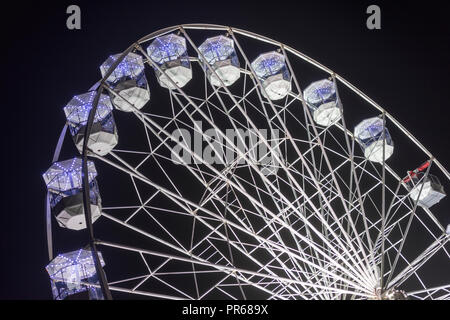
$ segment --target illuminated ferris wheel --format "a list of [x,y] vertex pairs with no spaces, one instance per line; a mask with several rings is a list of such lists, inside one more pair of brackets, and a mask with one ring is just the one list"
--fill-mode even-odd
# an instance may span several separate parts
[[[441,213],[446,201],[444,188],[450,183],[450,173],[396,119],[362,92],[339,75],[293,48],[276,41],[244,30],[218,25],[189,24],[165,28],[138,40],[122,53],[110,56],[100,67],[102,79],[88,91],[74,96],[64,108],[66,123],[60,137],[51,166],[43,175],[47,188],[47,235],[50,261],[47,267],[55,300],[84,295],[90,299],[143,297],[170,299],[450,299],[448,215]],[[74,238],[86,229],[89,235],[89,242],[79,244],[79,248],[69,248],[61,238]],[[61,148],[73,148],[74,158],[59,159]],[[63,235],[54,242],[56,231]],[[54,247],[61,253],[54,257]]]

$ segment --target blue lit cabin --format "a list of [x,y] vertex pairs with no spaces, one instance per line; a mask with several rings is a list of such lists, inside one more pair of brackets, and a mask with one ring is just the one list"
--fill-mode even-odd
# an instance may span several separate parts
[[[216,36],[205,40],[199,47],[198,49],[201,54],[199,58],[202,63],[208,79],[213,86],[222,86],[222,81],[225,86],[230,86],[240,78],[240,67],[238,58],[234,46],[233,40],[224,36]],[[206,64],[207,64],[211,67],[209,69]]]
[[[117,95],[112,94],[110,95],[112,104],[116,109],[127,112],[131,112],[135,109],[141,109],[147,104],[150,99],[150,92],[144,70],[145,68],[143,60],[140,55],[133,53],[128,53],[122,61],[117,66],[109,76],[106,82]],[[117,54],[109,57],[100,67],[102,76],[103,78],[110,68],[117,60],[121,54]]]
[[291,89],[291,82],[290,75],[285,62],[285,57],[281,54],[274,51],[259,55],[251,64],[252,68],[261,82],[263,89],[262,94],[270,100],[279,100],[287,96]]
[[[82,162],[81,158],[74,158],[72,159],[53,163],[51,167],[43,174],[43,178],[46,184],[49,194],[51,211],[60,226],[66,228],[74,230],[80,230],[86,228],[86,222],[83,203]],[[92,222],[94,222],[101,216],[101,198],[96,180],[97,172],[93,161],[88,161],[88,167],[90,190],[90,196],[91,214]]]
[[[160,85],[171,90],[176,89],[176,86],[180,88],[184,87],[192,78],[192,70],[190,61],[187,53],[186,40],[182,37],[173,34],[169,34],[164,36],[158,37],[151,43],[147,49],[147,52],[150,58],[159,68],[154,67],[154,69]],[[177,85],[175,86],[172,81]]]
[[327,79],[322,80],[311,83],[304,91],[303,96],[306,104],[312,113],[313,119],[317,124],[326,127],[331,125],[340,119],[342,115],[338,100],[334,82]]
[[[103,296],[99,283],[91,250],[87,249],[80,249],[75,251],[62,254],[60,254],[51,261],[46,267],[48,273],[50,278],[53,296],[55,300],[70,299],[71,296],[75,296],[81,293],[87,293],[87,297],[92,300],[104,300]],[[101,265],[106,265],[100,252],[98,252]]]
[[[118,134],[112,112],[113,109],[109,95],[101,94],[96,111],[87,146],[90,151],[96,154],[103,156],[109,153],[118,143]],[[87,93],[75,96],[64,108],[64,110],[69,127],[70,132],[73,138],[75,144],[80,153],[82,153],[84,139],[84,135],[90,111],[92,108],[94,99],[96,95],[97,91],[92,91]]]
[[383,150],[384,152],[384,160],[386,160],[393,154],[394,148],[393,142],[388,130],[383,123],[383,119],[379,117],[374,117],[372,118],[366,119],[361,122],[355,127],[354,134],[355,138],[361,146],[363,150],[365,158],[371,161],[381,163],[383,162]]

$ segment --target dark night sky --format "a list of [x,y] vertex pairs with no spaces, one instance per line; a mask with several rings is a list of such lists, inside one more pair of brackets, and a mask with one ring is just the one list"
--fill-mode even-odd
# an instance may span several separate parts
[[[100,78],[98,67],[108,55],[122,51],[138,38],[164,27],[184,23],[209,23],[229,25],[255,32],[283,42],[303,52],[339,73],[383,106],[416,136],[446,167],[450,168],[449,131],[450,49],[450,24],[444,2],[428,1],[416,6],[405,1],[386,2],[374,1],[234,1],[155,1],[72,1],[17,1],[2,13],[2,70],[7,70],[2,79],[2,129],[3,171],[2,210],[0,299],[51,299],[48,277],[44,269],[47,262],[44,203],[46,190],[41,175],[49,166],[59,133],[64,123],[62,107],[75,94],[85,91]],[[382,10],[382,30],[370,31],[365,27],[366,9],[369,4],[379,4]],[[71,4],[78,4],[82,11],[82,31],[70,31],[66,29],[66,7]]]

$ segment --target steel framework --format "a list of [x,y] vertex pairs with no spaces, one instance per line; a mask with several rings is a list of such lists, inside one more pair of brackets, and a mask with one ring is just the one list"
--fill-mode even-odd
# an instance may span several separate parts
[[[194,72],[194,81],[205,83],[195,88],[181,88],[169,77],[175,90],[166,90],[165,108],[153,106],[154,90],[147,113],[129,104],[145,144],[124,143],[104,157],[88,151],[86,138],[83,147],[85,211],[90,243],[104,296],[111,299],[111,291],[165,299],[243,299],[254,298],[281,299],[381,299],[391,297],[393,292],[403,290],[407,297],[421,299],[448,299],[450,295],[450,278],[448,273],[439,275],[439,282],[430,276],[430,260],[449,265],[448,242],[450,238],[440,220],[427,208],[420,208],[409,196],[410,190],[402,178],[384,159],[379,165],[362,156],[357,141],[346,123],[346,115],[352,111],[345,103],[344,90],[354,94],[370,107],[368,115],[380,114],[386,127],[395,127],[430,164],[425,173],[435,170],[449,182],[450,174],[414,136],[383,108],[338,74],[291,47],[263,36],[232,27],[206,24],[184,24],[156,31],[135,42],[125,50],[96,85],[97,91],[84,136],[89,138],[99,97],[103,93],[118,96],[105,80],[131,51],[141,55],[152,69],[165,73],[148,55],[143,46],[159,36],[176,33],[185,38],[191,52],[190,61],[204,72]],[[194,41],[196,33],[223,34],[233,40],[241,62],[240,85],[211,87],[205,75],[209,67],[199,66],[202,55]],[[341,90],[343,117],[333,125],[323,127],[316,125],[302,95],[299,63],[305,63],[327,76]],[[114,174],[127,176],[116,187],[118,201],[123,190],[131,190],[134,195],[103,207],[102,218],[98,223],[129,231],[131,236],[116,236],[102,228],[101,241],[95,237],[90,215],[87,163],[88,156],[114,169]],[[278,101],[271,101],[262,94],[262,85],[251,66],[248,52],[252,42],[265,48],[270,47],[284,56],[293,87],[287,97]],[[173,130],[186,130],[200,136],[211,151],[230,150],[238,156],[232,160],[210,164],[186,143],[173,135]],[[264,166],[251,156],[255,150],[247,147],[243,137],[238,135],[236,141],[229,138],[227,130],[251,130],[275,162]],[[47,234],[49,258],[53,258],[52,229],[50,211],[47,204]],[[172,162],[174,145],[194,160],[188,165],[177,154],[178,166]],[[101,247],[108,269],[107,281],[97,255],[97,247]],[[261,128],[280,131],[279,140],[271,139],[261,133]],[[66,132],[66,125],[61,133],[53,160],[57,162]],[[214,139],[203,131],[202,123],[213,129]],[[410,233],[420,229],[422,233],[419,237]],[[267,169],[274,170],[275,174],[266,174]]]

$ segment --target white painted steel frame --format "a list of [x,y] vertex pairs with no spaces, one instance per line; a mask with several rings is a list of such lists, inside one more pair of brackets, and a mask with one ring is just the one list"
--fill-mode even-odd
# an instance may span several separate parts
[[[123,52],[117,63],[132,51],[139,51],[150,66],[164,73],[148,56],[141,46],[161,35],[177,32],[184,36],[191,48],[202,56],[186,30],[210,30],[226,32],[234,41],[237,51],[244,59],[245,67],[241,68],[244,84],[242,95],[237,95],[225,86],[210,88],[205,76],[205,98],[190,96],[167,77],[176,89],[168,93],[174,118],[143,112],[129,103],[138,121],[143,125],[151,151],[115,150],[107,156],[90,155],[130,176],[139,201],[138,205],[104,208],[103,217],[175,251],[178,255],[106,241],[95,241],[98,245],[138,253],[148,273],[109,282],[109,290],[167,299],[202,299],[215,289],[231,299],[246,299],[246,287],[251,286],[268,295],[269,299],[354,299],[377,298],[376,291],[378,286],[389,289],[399,286],[414,275],[422,287],[408,293],[411,297],[445,299],[450,297],[449,285],[427,287],[417,272],[437,252],[450,257],[445,246],[449,240],[444,228],[429,209],[424,209],[432,225],[416,214],[417,204],[399,191],[406,189],[402,179],[382,160],[381,173],[374,164],[355,154],[355,139],[346,126],[345,117],[334,126],[344,134],[343,143],[330,128],[316,127],[309,109],[301,98],[302,92],[288,54],[301,59],[327,73],[337,86],[343,84],[377,110],[411,140],[450,181],[450,174],[428,150],[391,115],[358,89],[336,73],[291,47],[265,37],[240,29],[210,24],[186,24],[162,29],[139,40]],[[205,136],[194,118],[194,114],[209,124],[225,142],[222,147],[231,147],[239,156],[230,164],[222,162],[223,170],[219,170],[204,160],[182,143],[178,145],[196,161],[192,166],[185,166],[193,178],[205,187],[201,202],[197,203],[184,197],[158,160],[171,161],[157,150],[171,150],[170,142],[177,140],[168,130],[169,125],[182,126]],[[293,89],[282,105],[265,99],[261,93],[262,85],[256,76],[236,35],[247,37],[273,45],[284,55],[293,83]],[[226,115],[235,130],[243,127],[255,130],[258,137],[278,162],[283,175],[265,176],[250,156],[252,150],[241,151],[214,122],[214,112]],[[151,210],[161,210],[173,215],[193,216],[192,239],[197,225],[209,230],[208,234],[188,249],[160,222],[151,214]],[[401,253],[413,218],[427,230],[433,242],[412,261]],[[275,148],[268,139],[259,133],[257,126],[247,112],[248,107],[264,116],[269,129],[279,129],[285,135]],[[139,172],[141,165],[153,159],[165,176],[173,190],[159,184]],[[149,233],[130,223],[139,213],[145,213],[165,232],[167,239]],[[160,278],[169,275],[193,274],[196,297]],[[198,278],[203,273],[223,273],[223,278],[203,292],[199,289]],[[141,290],[142,285],[149,279],[158,280],[177,294],[164,294]],[[296,138],[285,125],[286,117],[294,121],[309,134],[307,140]],[[176,204],[181,211],[148,205],[151,201],[161,195]],[[192,270],[163,272],[165,266],[173,261],[185,262],[191,265]],[[297,159],[289,164],[276,151],[277,147],[291,147]],[[258,266],[257,271],[235,266],[236,253]],[[121,158],[120,153],[145,155],[144,159],[134,167]],[[142,198],[136,180],[153,187],[155,191],[146,199]],[[144,255],[167,259],[153,271],[147,263]],[[127,208],[133,211],[124,222],[108,212]],[[53,257],[50,215],[46,211],[49,258]],[[296,103],[303,107],[305,122],[297,118],[288,107]],[[366,176],[378,181],[367,190],[361,191],[360,183]],[[367,217],[365,203],[370,203],[372,210],[378,211],[379,219],[374,221]],[[381,211],[371,195],[380,186],[382,190]],[[389,238],[405,218],[408,222],[405,229],[398,228],[403,239]],[[351,175],[348,182],[341,177],[338,171],[349,164]],[[397,182],[395,191],[387,185],[385,171]],[[117,96],[105,83],[108,73],[99,83],[99,88]],[[282,190],[280,186],[288,186],[297,199],[293,202]],[[251,223],[251,219],[261,220],[266,224],[257,231]],[[268,262],[259,261],[257,253],[262,250],[271,258]],[[249,170],[251,181],[235,173],[244,168]],[[341,153],[328,146],[326,141],[332,139],[340,147]],[[134,280],[141,280],[131,288],[116,286]],[[228,249],[228,256],[217,247],[217,242],[224,242]],[[343,158],[341,164],[331,162],[329,154]],[[342,216],[336,212],[335,200],[345,209]],[[65,132],[64,128],[55,155],[57,160]],[[399,261],[407,266],[394,275]],[[247,98],[256,93],[259,106]],[[158,138],[159,144],[154,147],[149,136]],[[386,208],[386,192],[393,199]],[[231,115],[237,111],[245,123]],[[218,147],[207,139],[208,146],[214,150]],[[299,148],[301,144],[310,146],[303,153]],[[316,190],[313,195],[305,191],[310,186]],[[190,122],[178,119],[181,115],[186,116]],[[285,241],[286,233],[295,244]],[[197,270],[196,266],[208,267],[208,270]],[[233,103],[225,103],[223,97],[227,97]],[[191,57],[191,62],[198,63],[198,58]],[[370,234],[375,232],[377,236],[375,242]],[[244,167],[238,164],[240,160],[246,161]],[[239,288],[238,294],[229,288]],[[394,263],[388,254],[395,255]],[[158,120],[168,121],[163,126]],[[266,197],[272,198],[271,203],[267,203]],[[215,73],[211,67],[206,65],[210,72]],[[200,253],[195,251],[206,246]],[[407,211],[397,217],[401,210]],[[243,137],[238,137],[245,146]],[[248,193],[249,186],[254,194]]]

